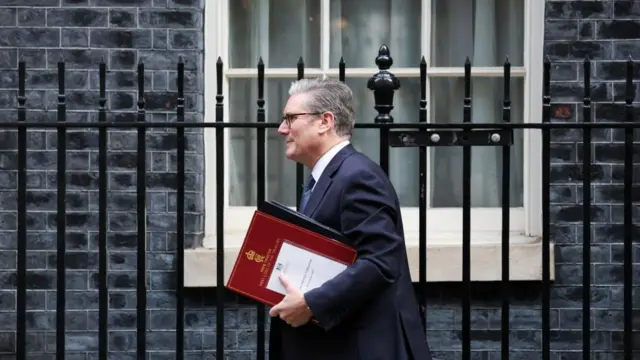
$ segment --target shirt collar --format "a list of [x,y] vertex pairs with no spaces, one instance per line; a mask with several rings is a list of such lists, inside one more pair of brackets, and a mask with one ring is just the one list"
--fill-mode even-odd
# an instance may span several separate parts
[[337,153],[350,143],[349,140],[345,140],[336,145],[324,154],[316,163],[312,170],[311,174],[316,182],[316,185],[326,167]]

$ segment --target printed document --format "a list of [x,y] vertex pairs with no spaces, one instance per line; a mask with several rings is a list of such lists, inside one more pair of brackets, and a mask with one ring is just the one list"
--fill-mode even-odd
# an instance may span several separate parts
[[279,274],[284,273],[291,283],[299,288],[303,294],[304,293],[320,286],[346,269],[347,265],[341,263],[304,249],[285,241],[282,245],[281,249],[276,260],[274,268],[267,284],[268,289],[286,296],[286,292],[279,279]]

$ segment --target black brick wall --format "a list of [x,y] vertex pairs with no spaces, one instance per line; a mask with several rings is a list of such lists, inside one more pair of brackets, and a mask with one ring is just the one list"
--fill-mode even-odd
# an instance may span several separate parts
[[[187,121],[202,121],[202,7],[204,0],[5,0],[0,3],[0,118],[14,120],[16,115],[17,62],[20,57],[28,62],[28,119],[54,122],[57,90],[56,61],[67,61],[68,121],[97,121],[97,65],[102,58],[109,64],[109,120],[133,120],[137,103],[135,66],[139,59],[146,65],[148,119],[175,122],[175,66],[180,55],[186,60]],[[581,121],[581,62],[586,54],[594,60],[593,81],[594,121],[623,119],[623,65],[613,60],[625,60],[629,54],[640,61],[640,3],[627,1],[548,1],[546,6],[545,51],[553,61],[553,121]],[[594,216],[592,256],[592,347],[599,360],[619,359],[622,348],[622,131],[598,130],[594,132],[593,200]],[[89,131],[70,131],[68,143],[68,250],[67,339],[68,359],[95,359],[97,343],[97,133]],[[581,359],[582,250],[581,203],[581,135],[579,131],[553,131],[552,158],[552,239],[556,244],[557,280],[552,289],[551,319],[553,360]],[[148,347],[151,359],[170,358],[174,348],[175,204],[175,134],[158,128],[148,134],[148,252]],[[53,359],[55,348],[55,276],[56,136],[40,129],[29,136],[28,267],[38,281],[30,281],[28,293],[28,350],[32,359]],[[110,350],[121,359],[133,359],[135,354],[135,166],[136,134],[120,129],[110,133],[109,184]],[[0,231],[0,359],[11,359],[15,351],[16,169],[15,132],[3,131],[0,135],[0,197],[2,217]],[[459,359],[461,346],[461,290],[455,285],[430,285],[428,337],[437,359]],[[511,290],[511,346],[513,359],[539,359],[541,344],[540,287],[514,284]],[[500,338],[500,288],[484,284],[473,291],[472,336],[473,359],[499,360]],[[187,298],[185,343],[189,359],[213,359],[215,355],[215,299],[212,291],[189,291]],[[198,131],[189,131],[187,161],[187,247],[198,243],[202,231],[203,141]],[[256,346],[256,309],[230,300],[225,311],[225,340],[228,359],[252,359]],[[640,292],[634,291],[635,304],[640,303]]]
[[[147,119],[159,122],[175,122],[177,62],[181,56],[185,63],[186,121],[203,121],[203,0],[2,0],[0,4],[0,120],[16,120],[17,67],[19,58],[27,62],[27,120],[46,122],[56,121],[57,83],[57,61],[66,61],[66,97],[68,122],[97,122],[99,63],[103,58],[107,65],[107,121],[135,121],[137,106],[137,62],[144,62]],[[68,360],[95,359],[98,343],[97,241],[98,221],[98,130],[73,129],[68,131],[67,150],[67,312],[66,316]],[[54,129],[29,131],[28,156],[28,231],[27,350],[31,359],[53,359],[55,354],[56,264],[56,203],[57,138]],[[176,130],[155,128],[147,133],[147,232],[148,346],[152,359],[159,359],[174,347],[176,215]],[[135,358],[135,334],[137,217],[136,200],[137,132],[130,129],[116,129],[109,132],[108,179],[108,256],[110,299],[110,351],[120,352],[119,359]],[[16,131],[0,131],[0,338],[0,359],[15,359],[16,281],[16,198],[17,140]],[[186,246],[191,247],[201,240],[203,228],[203,140],[200,131],[186,129]],[[212,321],[211,310],[190,305],[187,315],[189,327],[186,346],[188,350],[214,349],[214,335],[205,326]]]
[[[619,121],[624,119],[625,80],[625,62],[630,56],[640,63],[640,1],[548,1],[546,7],[545,52],[558,65],[553,68],[551,92],[553,100],[552,121],[567,122],[583,121],[581,101],[583,94],[583,61],[586,56],[593,60],[592,79],[593,121]],[[593,130],[592,158],[592,200],[591,293],[592,311],[590,320],[592,331],[592,350],[599,353],[597,359],[616,359],[622,357],[623,301],[623,180],[624,130],[620,129]],[[557,244],[556,257],[557,280],[552,290],[552,310],[558,322],[552,324],[553,349],[557,349],[557,355],[566,354],[566,359],[578,357],[581,344],[582,262],[582,178],[583,145],[580,131],[559,130],[552,133],[552,175],[551,199],[552,239]],[[640,357],[639,314],[640,294],[639,247],[634,244],[634,328],[635,358]],[[635,107],[640,96],[637,80],[640,67],[636,64],[634,71]],[[640,221],[636,206],[634,210],[634,222]],[[633,170],[637,193],[637,166]],[[635,226],[633,236],[636,240],[640,234]],[[635,150],[635,163],[640,152]],[[634,118],[639,118],[636,108]]]

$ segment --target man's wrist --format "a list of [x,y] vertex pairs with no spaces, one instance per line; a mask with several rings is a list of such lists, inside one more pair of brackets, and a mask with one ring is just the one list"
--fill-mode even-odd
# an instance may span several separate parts
[[306,294],[303,294],[302,298],[303,300],[303,304],[306,308],[308,312],[312,315],[313,315],[313,312],[308,304],[306,297]]

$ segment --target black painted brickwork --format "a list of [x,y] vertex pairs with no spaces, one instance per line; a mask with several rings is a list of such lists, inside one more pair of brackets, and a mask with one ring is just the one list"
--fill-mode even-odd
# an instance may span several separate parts
[[[586,55],[593,60],[591,88],[593,105],[592,121],[620,121],[624,119],[625,62],[631,56],[640,62],[640,3],[636,1],[548,1],[546,5],[545,52],[557,65],[552,68],[552,121],[563,122],[583,121],[582,103],[583,91],[583,60]],[[597,353],[593,359],[617,359],[622,357],[623,301],[623,165],[624,129],[602,129],[593,131],[592,160],[592,223],[591,306],[592,350]],[[582,255],[582,178],[583,145],[581,132],[573,130],[557,130],[552,133],[551,239],[556,243],[556,282],[552,290],[552,347],[558,359],[581,359]],[[634,339],[635,358],[640,357],[640,315],[637,311],[640,305],[639,276],[640,248],[635,244],[634,251]],[[635,92],[635,107],[640,97],[638,83],[640,66],[636,65],[634,76]],[[634,209],[634,222],[639,220],[637,204]],[[634,167],[634,184],[638,181],[638,168]],[[634,230],[634,239],[640,235],[637,226]],[[637,165],[640,151],[635,151]],[[537,313],[531,320],[538,319]],[[634,117],[638,118],[637,108]]]
[[[139,58],[147,66],[147,117],[156,121],[174,121],[175,64],[181,54],[186,61],[187,121],[202,120],[202,29],[204,0],[5,0],[0,3],[0,119],[15,119],[18,57],[28,63],[28,118],[54,122],[57,84],[55,63],[61,58],[67,61],[68,121],[96,121],[97,101],[97,65],[102,57],[108,62],[109,120],[131,120],[136,107],[135,66]],[[581,61],[586,54],[594,60],[593,80],[594,120],[622,119],[624,65],[613,60],[625,60],[629,54],[640,61],[640,3],[627,1],[549,1],[546,6],[545,52],[553,59],[553,121],[581,121]],[[97,134],[90,131],[70,132],[68,146],[68,268],[67,359],[95,359],[97,343]],[[594,360],[619,359],[622,348],[622,132],[598,130],[594,132],[593,198],[594,202],[592,319]],[[581,208],[581,135],[577,130],[553,132],[552,158],[552,240],[556,242],[557,281],[553,288],[551,321],[553,360],[581,359]],[[33,131],[29,137],[29,254],[28,326],[30,359],[53,359],[55,348],[55,276],[56,136],[44,131]],[[175,192],[172,173],[175,169],[175,137],[171,131],[155,130],[148,135],[147,182],[149,187],[148,306],[150,359],[169,359],[174,346]],[[122,130],[110,133],[109,223],[110,308],[110,350],[121,359],[133,359],[135,347],[135,170],[136,135]],[[0,135],[1,182],[0,269],[0,359],[11,359],[15,349],[16,179],[16,133],[4,131]],[[428,338],[438,360],[460,359],[461,290],[433,285],[430,295]],[[513,285],[511,332],[512,359],[540,359],[540,290],[530,285]],[[187,359],[213,359],[215,355],[215,302],[212,291],[188,291],[185,334]],[[495,289],[474,290],[472,318],[473,359],[498,360],[500,345],[500,300]],[[195,130],[189,134],[187,160],[187,246],[196,245],[202,234],[203,139]],[[230,299],[225,314],[228,359],[254,359],[256,318],[254,309]],[[635,304],[640,303],[640,291],[634,291]]]
[[[177,63],[181,55],[185,62],[186,121],[203,121],[203,0],[2,0],[0,4],[0,120],[16,120],[17,59],[25,59],[27,66],[27,120],[56,121],[57,83],[57,61],[66,60],[66,97],[69,122],[98,122],[99,63],[103,58],[109,71],[107,80],[109,121],[135,121],[137,106],[137,63],[142,60],[146,69],[145,83],[147,119],[162,122],[175,122]],[[98,213],[98,130],[74,129],[68,131],[67,182],[67,309],[66,319],[68,360],[94,359],[97,355],[98,337],[97,245]],[[55,129],[29,131],[28,142],[28,284],[27,299],[28,355],[30,359],[53,359],[55,354],[56,257],[56,197],[57,141]],[[147,134],[147,247],[148,327],[148,349],[152,359],[161,359],[174,347],[176,215],[176,135],[173,129],[152,129]],[[137,240],[136,202],[137,132],[130,129],[116,129],[109,133],[108,225],[110,308],[110,351],[119,352],[117,359],[135,359],[136,253]],[[0,135],[0,331],[0,360],[15,358],[16,258],[17,132],[1,130]],[[186,130],[186,247],[193,247],[203,237],[203,139],[200,131]],[[213,309],[190,305],[187,314],[187,350],[212,351],[216,345],[211,326]]]

